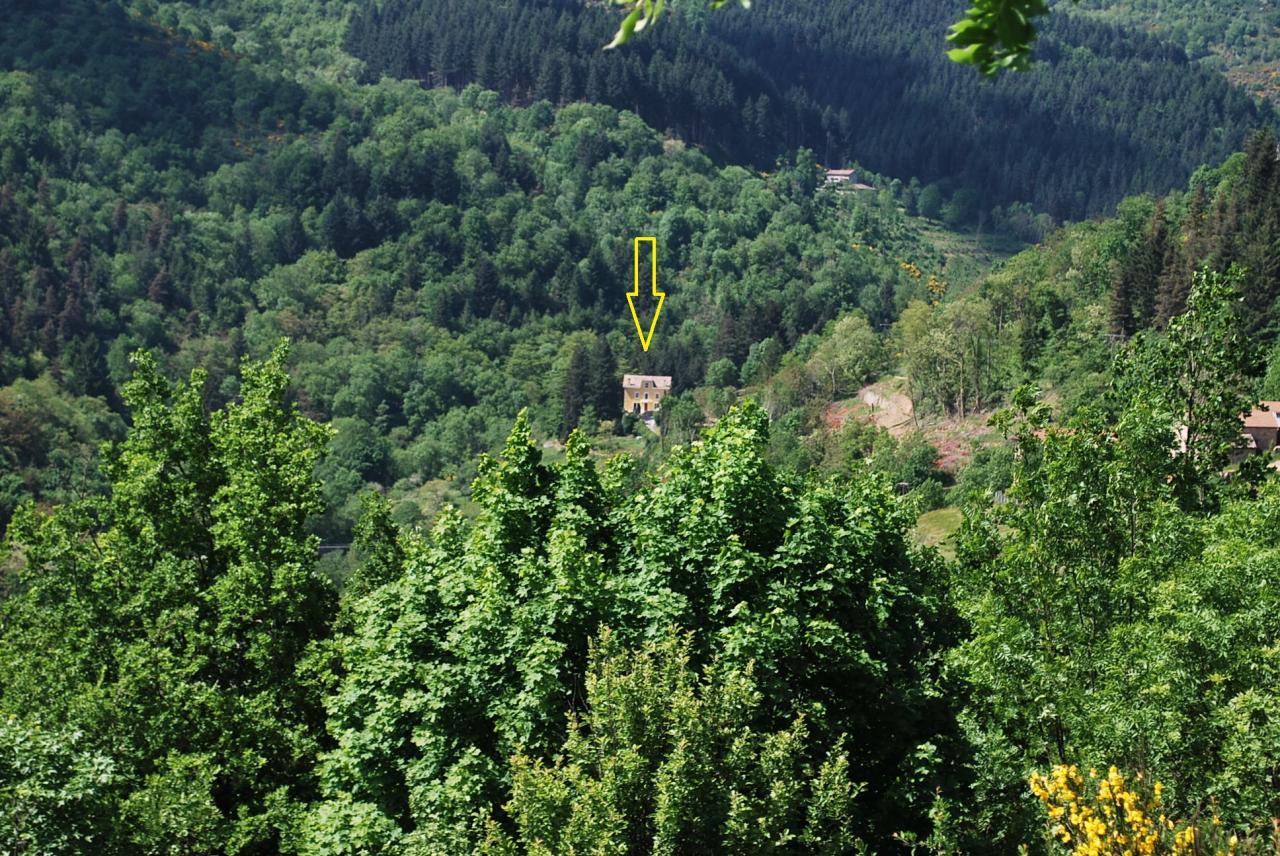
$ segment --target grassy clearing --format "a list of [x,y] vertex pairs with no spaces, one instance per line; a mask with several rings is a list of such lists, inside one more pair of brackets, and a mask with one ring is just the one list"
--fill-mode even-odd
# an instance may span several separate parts
[[930,224],[922,232],[923,237],[940,251],[944,259],[943,277],[952,285],[963,287],[981,278],[994,267],[1027,247],[1025,243],[1011,237],[997,234],[972,232],[953,232],[943,229],[940,225]]
[[960,525],[962,518],[961,510],[957,507],[945,507],[920,515],[912,534],[916,541],[921,545],[935,547],[945,556],[950,559],[954,557],[955,550],[952,536]]

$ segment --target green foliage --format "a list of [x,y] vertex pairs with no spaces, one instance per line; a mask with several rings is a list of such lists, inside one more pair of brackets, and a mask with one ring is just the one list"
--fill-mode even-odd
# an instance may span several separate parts
[[933,220],[941,219],[943,206],[943,195],[941,189],[935,184],[930,184],[923,189],[918,197],[917,208],[920,216]]
[[666,396],[655,420],[662,436],[663,447],[667,450],[692,442],[697,436],[705,417],[701,406],[693,395],[687,393]]
[[0,532],[4,528],[14,511],[27,500],[38,498],[56,501],[66,501],[103,490],[104,485],[96,469],[97,447],[102,441],[120,438],[123,432],[123,421],[100,399],[73,396],[58,387],[54,379],[46,374],[33,380],[19,379],[0,389]]
[[125,802],[122,811],[126,823],[136,829],[134,841],[144,852],[176,855],[193,852],[208,852],[218,849],[227,839],[227,822],[213,800],[219,769],[210,755],[181,755],[171,754],[158,764],[158,772],[148,775],[144,786],[132,793]]
[[778,367],[781,361],[783,350],[777,340],[772,337],[768,337],[752,345],[741,369],[741,379],[744,384],[751,385],[767,379]]
[[[306,534],[306,522],[318,510],[319,486],[311,476],[329,433],[284,404],[286,351],[281,347],[264,363],[244,366],[240,400],[210,414],[203,402],[204,374],[196,371],[188,384],[169,385],[145,351],[135,355],[136,375],[124,391],[134,419],[127,437],[105,455],[110,498],[69,504],[45,515],[28,506],[16,517],[9,536],[15,551],[17,594],[4,601],[0,705],[8,738],[0,792],[18,793],[18,851],[62,852],[48,825],[59,811],[76,815],[56,834],[103,842],[104,852],[172,852],[271,849],[287,834],[311,785],[308,773],[318,746],[318,697],[300,668],[312,643],[326,635],[333,615],[333,592],[313,569],[316,539]],[[52,765],[46,747],[54,739],[66,756]]]
[[959,229],[971,224],[978,218],[979,212],[980,198],[976,192],[970,189],[962,188],[955,193],[942,208],[942,219],[950,228]]
[[381,495],[372,492],[361,495],[361,515],[355,530],[355,546],[359,559],[359,564],[353,575],[345,581],[343,592],[347,599],[358,597],[393,580],[400,573],[404,560],[404,548],[399,539],[390,503]]
[[1225,275],[1205,270],[1196,272],[1184,313],[1173,319],[1164,337],[1138,340],[1123,357],[1119,379],[1129,400],[1143,400],[1152,411],[1172,420],[1179,430],[1179,453],[1174,469],[1175,487],[1185,504],[1201,506],[1211,502],[1209,488],[1239,445],[1241,416],[1251,410],[1256,400],[1249,368],[1254,362],[1256,349],[1245,332],[1241,308],[1243,271],[1234,267]]
[[826,387],[827,399],[833,401],[845,397],[879,374],[887,365],[881,341],[864,316],[855,312],[831,323],[821,344],[813,350],[806,364],[806,369],[815,381]]
[[871,459],[873,469],[886,474],[892,481],[905,483],[913,488],[927,481],[940,479],[940,475],[936,467],[939,452],[919,431],[908,433],[900,443],[887,438],[878,443]]
[[954,414],[962,418],[972,411],[988,407],[997,400],[1004,385],[1002,375],[1003,351],[1009,346],[995,335],[992,306],[981,298],[968,298],[952,302],[928,304],[918,299],[909,303],[893,327],[900,351],[901,365],[909,377],[913,402],[918,409],[932,408],[945,414]]
[[625,650],[607,629],[590,651],[584,712],[570,718],[565,746],[552,764],[518,755],[513,761],[512,801],[506,806],[517,834],[514,840],[493,823],[478,853],[564,853],[577,852],[668,853],[703,851],[837,854],[851,852],[856,844],[858,785],[848,779],[849,754],[835,746],[815,768],[803,715],[782,731],[762,734],[753,725],[762,700],[751,679],[751,667],[728,668],[712,663],[700,674],[690,666],[690,642],[673,633],[635,653]]
[[1258,394],[1259,400],[1276,400],[1280,393],[1280,342],[1271,349],[1266,358],[1266,370]]
[[1037,35],[1034,19],[1049,13],[1049,4],[1043,0],[973,0],[963,19],[951,27],[946,40],[958,46],[948,51],[949,58],[955,62],[974,66],[983,74],[991,78],[1006,68],[1024,72],[1030,68],[1031,47]]
[[118,782],[116,765],[107,753],[90,748],[83,732],[44,728],[37,719],[21,723],[15,715],[0,719],[0,829],[0,844],[6,852],[40,854],[79,853],[96,846],[107,852],[118,843],[118,835],[112,827],[112,807]]
[[723,358],[708,366],[706,378],[706,384],[711,387],[719,387],[719,388],[736,386],[738,381],[738,370],[731,360]]
[[[598,472],[579,433],[570,437],[562,464],[542,465],[524,420],[518,421],[501,457],[486,464],[474,493],[484,508],[473,526],[445,514],[428,537],[402,536],[403,572],[350,603],[354,629],[338,641],[342,678],[326,702],[337,745],[321,763],[326,797],[309,812],[303,850],[344,853],[371,846],[368,829],[399,829],[378,844],[458,851],[488,835],[497,853],[498,831],[482,822],[494,812],[509,835],[589,837],[619,811],[634,828],[722,836],[748,835],[736,818],[775,818],[795,836],[837,835],[803,819],[808,796],[767,808],[769,770],[740,757],[759,777],[717,816],[687,804],[661,801],[706,778],[716,756],[685,754],[671,729],[698,726],[686,714],[652,723],[628,792],[653,801],[653,818],[628,799],[610,808],[596,772],[561,757],[568,722],[581,723],[569,755],[611,736],[590,724],[628,715],[597,699],[634,686],[637,717],[663,685],[648,674],[678,681],[691,705],[738,697],[751,661],[752,706],[721,722],[748,725],[763,749],[800,737],[798,716],[809,739],[777,758],[823,774],[835,800],[839,781],[867,782],[858,835],[883,839],[899,828],[922,827],[932,788],[958,774],[943,677],[926,651],[942,648],[955,629],[941,600],[940,568],[913,553],[904,539],[908,522],[883,484],[872,476],[803,487],[766,463],[767,418],[750,403],[732,410],[696,444],[672,453],[649,488],[625,493],[626,458]],[[689,671],[651,650],[647,666],[628,671],[622,650],[666,637],[670,626],[690,627]],[[615,628],[613,640],[589,686],[589,644],[602,623]],[[374,811],[383,819],[347,833],[341,824]],[[848,737],[848,769],[825,749]],[[569,820],[573,788],[584,789],[580,817]],[[590,713],[578,707],[585,686]],[[518,754],[524,758],[512,772],[507,760]]]
[[[1257,659],[1270,633],[1266,593],[1252,584],[1254,573],[1270,574],[1271,536],[1260,534],[1276,498],[1274,479],[1264,484],[1256,498],[1231,499],[1221,472],[1240,432],[1239,413],[1250,406],[1250,385],[1241,372],[1240,274],[1200,273],[1195,277],[1185,314],[1175,319],[1164,338],[1140,337],[1125,349],[1116,416],[1085,408],[1066,427],[1047,426],[1048,409],[1025,387],[1015,394],[1012,408],[994,420],[1014,443],[1014,478],[1007,503],[967,521],[960,539],[960,600],[974,630],[952,657],[976,692],[965,718],[978,755],[979,789],[984,801],[975,818],[992,829],[997,841],[1026,840],[1033,819],[1028,802],[1011,798],[1030,769],[1056,763],[1142,768],[1153,779],[1169,783],[1166,800],[1169,816],[1191,816],[1213,798],[1232,829],[1247,830],[1275,812],[1273,800],[1258,787],[1260,769],[1271,763],[1272,751],[1230,730],[1252,715],[1250,731],[1267,721],[1259,684],[1269,672]],[[1236,671],[1246,661],[1253,672]]]
[[1002,446],[985,446],[975,449],[968,465],[963,468],[958,475],[956,489],[960,496],[966,499],[981,500],[992,498],[996,493],[1005,491],[1010,487],[1013,478],[1014,456],[1011,447]]

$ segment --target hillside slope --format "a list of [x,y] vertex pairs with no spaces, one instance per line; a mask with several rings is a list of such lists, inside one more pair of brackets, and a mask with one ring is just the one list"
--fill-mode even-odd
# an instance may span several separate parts
[[1075,11],[1093,18],[1144,30],[1184,49],[1190,58],[1207,67],[1223,71],[1227,77],[1255,95],[1280,104],[1280,76],[1275,65],[1280,59],[1280,5],[1272,0],[1192,0],[1083,0],[1078,4],[1058,4],[1063,11]]
[[[816,166],[803,159],[767,176],[737,166],[724,167],[649,128],[631,113],[597,105],[504,107],[496,95],[473,86],[460,93],[389,81],[372,86],[305,81],[110,3],[74,0],[55,10],[28,8],[0,36],[0,56],[8,65],[0,81],[0,386],[47,375],[67,396],[114,399],[135,348],[149,349],[175,374],[204,365],[211,404],[236,395],[235,367],[243,355],[264,356],[281,336],[291,338],[299,401],[309,415],[332,422],[338,433],[325,472],[331,514],[321,531],[343,538],[355,512],[353,496],[371,483],[412,491],[423,481],[445,476],[463,485],[474,454],[495,447],[522,406],[544,436],[563,436],[584,417],[609,417],[617,408],[616,373],[627,369],[672,374],[678,388],[696,387],[719,359],[739,366],[755,343],[770,336],[785,349],[841,313],[858,307],[883,328],[924,284],[900,267],[905,260],[944,278],[965,268],[934,247],[933,228],[900,212],[905,187],[876,177],[877,194],[815,193]],[[627,307],[633,235],[656,234],[668,302],[652,349],[641,352]],[[44,494],[35,473],[9,460],[0,519],[24,496]],[[49,445],[24,431],[23,450]]]
[[634,110],[648,122],[726,157],[768,166],[781,153],[804,144],[831,165],[855,159],[877,171],[977,191],[980,211],[1021,199],[1064,219],[1102,212],[1130,193],[1166,191],[1183,184],[1196,167],[1240,149],[1248,131],[1275,118],[1214,72],[1189,62],[1181,50],[1143,35],[1068,15],[1051,16],[1036,55],[1045,62],[1035,73],[987,81],[945,59],[943,38],[958,9],[950,0],[838,0],[816,4],[766,2],[697,20],[673,19],[618,51],[601,52],[617,20],[604,10],[569,0],[517,0],[503,5],[482,0],[391,0],[363,6],[351,21],[345,45],[368,64],[370,72],[458,86],[475,81],[517,101],[544,98],[560,103],[584,99]]

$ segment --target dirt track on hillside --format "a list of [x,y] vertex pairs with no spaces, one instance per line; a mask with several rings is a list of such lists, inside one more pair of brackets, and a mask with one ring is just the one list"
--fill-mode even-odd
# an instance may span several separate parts
[[895,437],[899,438],[914,428],[913,407],[909,397],[900,393],[887,393],[871,385],[862,389],[859,394],[860,400],[870,408],[872,421],[877,425],[886,429]]

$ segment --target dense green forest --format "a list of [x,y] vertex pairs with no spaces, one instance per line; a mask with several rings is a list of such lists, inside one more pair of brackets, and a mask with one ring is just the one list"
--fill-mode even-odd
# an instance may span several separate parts
[[[752,345],[769,337],[785,351],[843,311],[857,307],[882,328],[925,286],[899,267],[903,259],[943,276],[946,260],[900,207],[915,188],[874,177],[882,192],[865,197],[813,192],[820,175],[804,151],[766,176],[738,166],[719,167],[699,151],[655,133],[632,114],[597,105],[505,107],[492,92],[425,91],[407,82],[355,88],[292,82],[277,71],[242,61],[105,4],[82,2],[77,17],[35,8],[4,36],[5,92],[0,148],[6,179],[0,191],[0,312],[4,316],[0,383],[49,377],[69,403],[84,395],[114,401],[134,348],[151,348],[173,372],[204,365],[214,402],[234,396],[239,357],[266,354],[282,335],[294,340],[293,367],[304,411],[339,428],[324,480],[331,510],[319,531],[345,542],[363,485],[438,479],[465,486],[473,454],[497,446],[519,407],[528,406],[543,435],[564,437],[581,419],[613,416],[622,368],[670,373],[679,389],[700,386],[710,365],[728,358],[737,372]],[[38,488],[55,430],[87,443],[116,436],[102,419],[43,421],[32,408],[15,415],[0,518],[24,495],[67,496]],[[625,300],[633,234],[657,235],[669,298],[665,326],[647,355],[634,347]],[[1009,222],[1036,230],[1035,218],[1015,208]]]
[[[1043,69],[988,85],[905,42],[960,13],[941,4],[841,7],[763,4],[699,21],[675,16],[609,55],[598,52],[618,18],[524,3],[435,6],[246,0],[221,4],[68,0],[13,5],[0,38],[0,853],[31,854],[678,854],[689,853],[1270,854],[1280,805],[1278,483],[1266,455],[1238,456],[1239,416],[1261,397],[1280,398],[1280,155],[1265,112],[1167,42],[1059,15],[1046,28]],[[636,234],[657,235],[666,305],[652,349],[640,349],[625,302]],[[622,371],[672,374],[655,432],[617,414]],[[860,91],[870,112],[912,92],[897,116],[861,114],[850,149],[812,137]],[[449,54],[438,87],[381,76],[385,63],[438,62],[422,40]],[[863,160],[862,192],[822,190],[819,162]],[[941,550],[921,545],[919,514],[939,506],[962,520]],[[886,428],[862,407],[866,389],[909,399],[908,421]],[[575,89],[618,67],[629,104]],[[743,104],[778,125],[728,136]],[[703,96],[736,106],[693,126]],[[971,443],[947,464],[936,442],[951,433]],[[822,31],[811,66],[799,61],[794,41]],[[1061,229],[1053,212],[1108,211]],[[1084,115],[1100,137],[1063,132]]]
[[1166,191],[1182,184],[1197,165],[1218,161],[1243,145],[1246,133],[1275,117],[1214,73],[1189,62],[1182,50],[1133,32],[1062,14],[1047,22],[1035,54],[1043,64],[1036,72],[987,81],[948,61],[939,47],[957,8],[944,0],[901,2],[758,3],[749,10],[722,10],[711,17],[669,21],[621,51],[600,52],[617,22],[606,12],[568,0],[523,0],[511,3],[396,0],[362,7],[347,32],[346,47],[368,63],[369,72],[456,86],[475,81],[519,102],[544,98],[556,103],[585,99],[635,111],[650,124],[736,160],[767,166],[781,153],[806,145],[830,166],[855,160],[879,172],[977,192],[974,221],[994,206],[1022,200],[1063,219],[1099,213],[1129,193]]
[[[1217,167],[1198,170],[1187,188],[1160,198],[1134,196],[1119,205],[1116,217],[1073,225],[1013,258],[962,294],[930,306],[921,301],[905,308],[896,327],[900,359],[920,399],[943,411],[956,411],[961,396],[1002,400],[1022,382],[1033,382],[1052,393],[1065,414],[1094,402],[1111,381],[1117,344],[1139,331],[1160,330],[1184,310],[1194,271],[1203,266],[1220,271],[1241,267],[1241,322],[1256,348],[1238,356],[1242,367],[1254,377],[1280,378],[1280,366],[1274,348],[1280,321],[1280,177],[1275,136],[1265,132],[1251,139],[1246,149]],[[962,341],[971,341],[967,372],[956,369]],[[1266,380],[1266,395],[1280,393],[1276,380]],[[939,331],[950,331],[951,341],[937,338]]]
[[1092,17],[1142,29],[1184,49],[1189,57],[1211,68],[1222,69],[1230,79],[1274,102],[1280,95],[1280,81],[1275,73],[1275,61],[1280,58],[1280,6],[1270,0],[1251,2],[1244,0],[1182,0],[1175,2],[1151,0],[1082,0],[1078,6],[1063,3],[1059,8],[1065,11],[1076,8]]
[[[1026,776],[1059,762],[1060,791],[1039,784],[1045,802],[1110,804],[1074,770],[1113,764],[1140,773],[1123,818],[1083,828],[1082,841],[1143,829],[1148,852],[1192,853],[1174,839],[1233,852],[1276,813],[1274,525],[1277,485],[1254,474],[1226,482],[1218,476],[1253,390],[1233,351],[1248,342],[1238,311],[1239,277],[1197,273],[1186,311],[1159,337],[1134,337],[1118,369],[1113,410],[1084,409],[1065,427],[1045,427],[1050,409],[1024,387],[997,420],[1018,451],[1008,503],[971,509],[954,564],[909,543],[907,508],[877,473],[809,480],[768,463],[769,418],[752,402],[733,409],[696,444],[676,450],[639,492],[628,485],[629,456],[598,467],[581,432],[571,437],[562,463],[546,466],[521,414],[500,456],[484,460],[474,490],[482,511],[473,523],[449,511],[428,532],[398,530],[385,499],[366,498],[357,541],[361,562],[339,597],[318,570],[305,519],[324,504],[313,473],[330,433],[287,404],[284,350],[243,370],[239,397],[216,411],[204,404],[205,373],[171,386],[142,352],[124,392],[134,423],[105,468],[111,493],[15,518],[4,620],[0,778],[9,847],[24,852],[571,853],[607,845],[612,852],[853,852],[912,844],[939,852],[1054,852],[1068,827],[1044,825]],[[1199,396],[1201,421],[1185,454],[1169,455],[1184,395]],[[1151,831],[1133,811],[1171,818]]]

